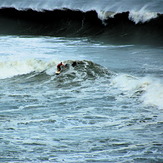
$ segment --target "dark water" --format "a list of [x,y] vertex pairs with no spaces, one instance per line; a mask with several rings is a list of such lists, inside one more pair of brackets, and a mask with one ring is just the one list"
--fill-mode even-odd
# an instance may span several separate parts
[[[99,3],[98,1],[56,1],[55,3],[49,0],[45,2],[41,1],[15,1],[13,2],[8,0],[0,3],[0,6],[4,8],[0,10],[0,48],[0,144],[0,162],[101,162],[124,162],[163,163],[163,131],[163,73],[162,20],[162,1],[150,1],[150,4],[145,1],[119,1],[115,2],[107,0]],[[57,64],[61,61],[69,66],[59,75],[55,75]]]
[[[66,1],[59,5],[58,2],[55,4],[60,6],[58,8],[53,4],[49,1],[50,2],[46,2],[47,6],[42,8],[35,2],[27,4],[20,2],[19,6],[15,1],[15,5],[8,3],[8,5],[4,5],[0,10],[0,20],[1,24],[0,29],[0,34],[7,35],[33,35],[65,37],[91,37],[94,39],[102,41],[109,43],[120,44],[146,44],[162,46],[163,39],[163,17],[162,12],[158,7],[161,3],[161,1],[155,2],[147,4],[142,2],[140,4],[136,1],[137,5],[131,7],[131,1],[128,1],[126,5],[122,6],[123,2],[115,3],[111,1],[104,1],[104,4],[94,3],[82,2],[79,3],[77,8],[71,6],[75,5],[73,1],[70,1],[70,6],[66,6]],[[117,6],[117,9],[113,8],[102,8],[102,6],[107,4],[111,6]],[[51,9],[50,5],[54,5],[55,7]],[[121,10],[118,4],[121,4]],[[93,4],[94,8],[91,7]],[[88,3],[88,7],[86,4]]]

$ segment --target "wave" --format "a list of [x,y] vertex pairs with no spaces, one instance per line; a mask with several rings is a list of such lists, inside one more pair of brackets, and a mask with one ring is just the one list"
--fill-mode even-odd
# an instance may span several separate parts
[[[28,59],[26,60],[21,60],[1,61],[0,64],[0,72],[1,70],[0,79],[2,79],[11,78],[17,76],[21,77],[22,76],[27,75],[27,78],[32,75],[32,77],[45,74],[51,76],[55,76],[56,69],[57,67],[57,63],[54,61],[46,61],[35,59]],[[65,69],[64,68],[60,76],[65,77],[67,74],[72,77],[75,78],[80,75],[80,79],[84,80],[87,79],[93,79],[98,77],[99,76],[103,76],[110,73],[108,70],[101,66],[90,61],[82,60],[84,61],[79,61],[67,60],[69,61],[64,61],[64,64],[67,65]]]
[[126,74],[118,74],[111,79],[111,87],[119,89],[119,90],[123,92],[117,97],[123,96],[122,97],[130,98],[135,99],[133,98],[139,97],[139,101],[143,103],[144,105],[148,107],[150,106],[157,107],[162,110],[163,108],[163,83],[158,79],[151,77],[143,77],[139,78]]
[[98,85],[101,83],[105,83],[105,88],[109,89],[109,93],[114,95],[117,100],[124,98],[131,99],[137,99],[147,107],[152,106],[162,109],[163,103],[162,98],[163,100],[163,83],[157,79],[153,77],[137,77],[126,74],[117,74],[107,69],[100,65],[90,61],[84,60],[78,61],[80,60],[67,60],[63,63],[68,66],[64,69],[60,75],[55,75],[56,69],[56,65],[57,65],[55,61],[45,61],[34,59],[30,59],[22,61],[21,60],[0,62],[0,69],[1,73],[0,75],[0,79],[4,81],[20,83],[28,83],[28,84],[32,83],[38,85],[38,83],[42,84],[46,84],[51,83],[58,88],[68,88],[73,87],[73,89],[81,85],[85,85],[87,83],[91,83],[97,81]]
[[20,10],[13,8],[0,8],[0,20],[1,24],[0,29],[0,35],[40,35],[47,36],[66,37],[70,36],[71,37],[92,37],[95,39],[111,42],[129,44],[133,43],[144,44],[153,44],[162,45],[163,41],[163,15],[155,12],[147,12],[143,10],[137,11],[116,12],[102,11],[91,10],[87,11],[77,10],[73,10],[66,8],[51,10],[38,10],[26,9]]
[[5,61],[1,61],[0,64],[0,69],[1,73],[0,75],[0,79],[11,78],[15,76],[23,75],[32,73],[33,72],[37,73],[41,73],[41,72],[51,68],[51,67],[56,66],[55,62],[53,61],[48,62],[40,60],[33,59],[29,59],[27,60],[19,60]]
[[151,0],[147,2],[146,0],[136,0],[138,1],[132,0],[120,0],[115,2],[114,0],[93,1],[91,0],[77,0],[79,1],[73,0],[70,1],[66,0],[56,0],[54,1],[50,0],[46,0],[46,2],[41,0],[32,0],[28,1],[24,0],[13,0],[15,1],[9,0],[1,0],[0,4],[0,8],[4,7],[9,8],[9,7],[18,9],[18,10],[22,9],[24,10],[30,8],[34,10],[40,11],[45,10],[50,10],[59,9],[68,8],[72,10],[80,10],[85,12],[86,11],[94,10],[98,12],[101,11],[111,11],[117,13],[129,11],[133,11],[133,10],[137,11],[141,10],[145,10],[150,12],[163,13],[163,11],[162,0]]

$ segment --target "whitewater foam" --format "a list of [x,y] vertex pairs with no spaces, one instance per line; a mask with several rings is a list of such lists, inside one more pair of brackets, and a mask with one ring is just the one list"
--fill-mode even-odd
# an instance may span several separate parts
[[[136,24],[140,23],[144,23],[150,21],[152,19],[154,19],[158,17],[158,13],[156,12],[151,12],[144,10],[146,9],[142,9],[137,11],[133,10],[129,11],[129,14],[128,19],[132,21]],[[102,20],[103,21],[108,19],[109,18],[114,18],[115,16],[115,15],[124,13],[122,12],[114,12],[106,11],[108,12],[102,11],[96,13],[98,13],[98,18]],[[128,12],[127,10],[126,12]]]
[[129,15],[129,19],[134,22],[136,23],[134,24],[143,23],[150,21],[150,20],[158,17],[158,13],[154,12],[150,12],[145,9],[145,7],[142,8],[142,9],[138,11],[134,10],[130,11]]
[[55,0],[57,1],[46,0],[46,2],[41,0],[36,1],[34,0],[27,1],[19,0],[15,0],[14,2],[10,0],[7,0],[3,1],[3,0],[0,2],[0,6],[3,7],[7,7],[26,8],[31,8],[39,10],[40,9],[53,9],[57,8],[59,9],[63,8],[78,9],[89,10],[93,8],[96,9],[108,11],[115,11],[113,12],[119,11],[123,12],[128,10],[129,11],[133,9],[134,8],[138,10],[145,6],[148,10],[153,11],[157,11],[155,10],[162,11],[162,7],[161,5],[162,1],[160,0],[148,2],[144,1],[140,1],[128,0],[123,1],[123,0],[116,2],[112,0],[103,0],[102,2],[100,1],[80,0],[79,1],[73,0],[69,1],[65,0]]
[[144,104],[147,105],[157,106],[159,109],[163,109],[163,83],[160,82],[162,81],[152,79],[148,79],[150,83],[147,87],[145,92],[142,96],[141,98]]
[[20,60],[8,61],[0,62],[0,71],[1,71],[0,75],[0,79],[3,79],[12,77],[18,75],[27,74],[35,71],[36,72],[41,72],[48,69],[53,66],[57,66],[56,65],[54,61],[50,61],[50,62],[40,60],[32,59],[29,59],[25,60]]
[[109,18],[115,18],[113,17],[117,14],[115,12],[111,12],[107,11],[108,12],[102,11],[98,11],[97,14],[99,19],[103,21],[101,22],[105,25],[108,25],[105,23],[105,19],[106,20]]
[[131,98],[137,96],[142,103],[147,106],[155,106],[159,108],[159,109],[163,109],[163,83],[157,79],[156,79],[152,77],[146,77],[138,78],[130,75],[124,74],[120,74],[113,78],[112,77],[111,84],[114,87],[112,88],[117,88],[121,90],[124,95],[129,98]]

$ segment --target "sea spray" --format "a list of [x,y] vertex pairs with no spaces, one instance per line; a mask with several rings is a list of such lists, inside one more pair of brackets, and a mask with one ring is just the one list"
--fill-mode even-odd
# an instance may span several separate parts
[[151,77],[136,77],[126,74],[120,74],[111,79],[111,86],[120,90],[121,90],[121,92],[124,96],[125,97],[131,98],[137,96],[138,96],[140,101],[142,101],[143,104],[147,106],[156,106],[160,109],[163,109],[163,83],[160,82],[159,79],[155,79]]
[[149,21],[152,19],[154,19],[158,17],[158,14],[155,12],[150,12],[144,11],[143,9],[139,11],[131,11],[129,14],[129,19],[133,21],[134,23],[135,21],[135,24],[148,22]]
[[141,99],[145,105],[150,106],[150,105],[153,106],[157,106],[158,108],[163,110],[163,84],[160,80],[156,79],[154,79],[149,77],[145,79],[148,81],[148,84],[149,82],[148,86],[147,86],[145,91],[141,98]]

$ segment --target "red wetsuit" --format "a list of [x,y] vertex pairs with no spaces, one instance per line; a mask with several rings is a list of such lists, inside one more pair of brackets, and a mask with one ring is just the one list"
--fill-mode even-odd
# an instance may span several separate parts
[[61,66],[65,66],[64,65],[62,62],[57,65],[57,70],[60,71],[61,71]]

